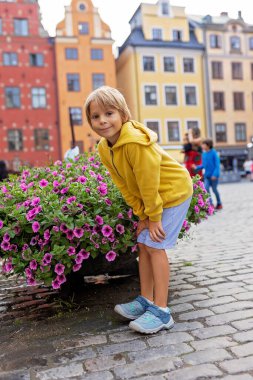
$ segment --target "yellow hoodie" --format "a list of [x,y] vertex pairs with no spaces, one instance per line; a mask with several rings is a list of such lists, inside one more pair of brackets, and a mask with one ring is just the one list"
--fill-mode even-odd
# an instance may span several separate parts
[[119,138],[115,144],[111,148],[105,138],[101,138],[97,148],[102,162],[109,171],[113,181],[120,191],[126,202],[133,210],[134,214],[138,216],[141,220],[148,218],[152,221],[160,221],[162,216],[163,208],[173,207],[182,203],[192,195],[193,189],[192,181],[188,172],[184,167],[171,157],[156,143],[157,139],[157,134],[147,128],[142,124],[134,120],[130,120],[122,125]]

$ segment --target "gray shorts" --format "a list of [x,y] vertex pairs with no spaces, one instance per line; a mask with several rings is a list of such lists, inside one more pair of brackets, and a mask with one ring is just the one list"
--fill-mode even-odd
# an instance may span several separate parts
[[178,236],[182,227],[183,222],[185,219],[191,202],[192,196],[185,201],[181,204],[177,206],[163,209],[162,220],[162,225],[166,235],[165,239],[161,242],[155,242],[151,240],[148,229],[144,229],[139,235],[137,239],[137,242],[153,248],[162,249],[167,249],[171,248],[176,244]]

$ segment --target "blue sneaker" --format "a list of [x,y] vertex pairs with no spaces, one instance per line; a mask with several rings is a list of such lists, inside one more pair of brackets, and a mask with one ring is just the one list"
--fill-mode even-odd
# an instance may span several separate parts
[[161,330],[162,329],[169,329],[173,327],[174,326],[174,322],[170,312],[165,312],[155,305],[149,305],[146,312],[144,314],[134,321],[130,322],[129,327],[134,330],[141,333],[150,334],[155,333]]
[[134,320],[140,317],[147,309],[151,304],[144,298],[145,297],[139,296],[131,302],[123,304],[117,304],[114,309],[115,313],[116,312],[127,319]]

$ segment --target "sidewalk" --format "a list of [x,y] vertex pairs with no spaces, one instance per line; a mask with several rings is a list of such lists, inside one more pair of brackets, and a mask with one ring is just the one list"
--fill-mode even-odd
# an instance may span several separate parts
[[45,318],[35,321],[15,323],[1,327],[0,350],[0,380],[51,380],[55,379],[90,380],[132,379],[145,380],[186,380],[205,379],[248,380],[253,379],[253,183],[243,182],[219,186],[225,209],[192,229],[190,240],[179,243],[176,249],[170,252],[171,269],[170,304],[176,324],[171,331],[164,331],[155,335],[145,336],[129,331],[127,324],[118,318],[112,310],[115,302],[124,301],[138,294],[138,282],[135,277],[116,282],[111,285],[98,285],[88,289],[82,300],[80,309],[66,315],[56,314],[54,318]]

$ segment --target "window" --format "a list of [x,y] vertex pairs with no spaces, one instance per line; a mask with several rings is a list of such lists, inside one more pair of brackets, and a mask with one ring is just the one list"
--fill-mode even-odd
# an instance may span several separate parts
[[161,11],[162,15],[169,15],[169,5],[167,1],[163,1],[161,4]]
[[190,120],[192,121],[187,121],[187,130],[191,129],[195,129],[199,128],[199,124],[198,121],[194,121]]
[[158,28],[153,28],[152,31],[152,36],[153,40],[162,40],[162,29]]
[[175,86],[165,86],[165,101],[166,105],[177,105],[177,90]]
[[180,30],[173,30],[173,41],[182,41],[182,31]]
[[20,129],[11,129],[9,130],[8,131],[8,150],[11,151],[22,151],[23,149],[23,139],[22,130]]
[[79,34],[86,35],[90,34],[89,33],[89,24],[86,22],[79,22],[78,26]]
[[172,142],[173,141],[180,141],[180,135],[179,126],[179,122],[177,121],[168,121],[167,124],[168,136],[168,140]]
[[86,7],[85,4],[81,3],[80,5],[79,3],[79,10],[81,11],[85,11]]
[[243,79],[242,67],[242,63],[238,62],[233,62],[231,63],[232,67],[232,79]]
[[225,110],[225,103],[224,92],[213,92],[213,98],[214,110]]
[[65,58],[68,60],[77,60],[78,58],[78,49],[76,48],[65,48]]
[[5,90],[5,94],[6,108],[20,108],[21,104],[20,99],[20,89],[17,87],[6,87]]
[[195,105],[197,104],[196,93],[196,87],[194,86],[185,86],[185,104],[188,105]]
[[233,95],[234,106],[234,110],[244,110],[244,93],[242,92],[234,92]]
[[159,123],[158,121],[147,121],[146,124],[146,126],[157,134],[158,138],[158,142],[160,142],[160,138]]
[[69,107],[69,114],[72,120],[72,125],[82,125],[83,122],[82,117],[82,109],[79,107]]
[[146,71],[155,71],[155,64],[154,57],[150,56],[144,56],[143,59],[143,70]]
[[175,61],[174,57],[165,57],[163,58],[164,70],[166,72],[175,72]]
[[236,142],[243,142],[247,141],[246,130],[246,124],[244,123],[236,123],[235,126],[235,138]]
[[194,59],[192,58],[183,58],[183,64],[184,72],[194,72]]
[[215,124],[215,130],[216,142],[226,142],[227,140],[227,129],[226,124]]
[[37,67],[43,67],[44,65],[44,55],[41,53],[32,53],[29,55],[30,65],[30,66]]
[[230,47],[231,51],[240,51],[241,46],[240,37],[235,36],[231,36],[233,37],[230,37]]
[[0,18],[0,35],[4,34],[3,33],[2,24],[2,18]]
[[50,146],[49,145],[49,131],[46,129],[35,129],[34,132],[34,139],[35,149],[38,150],[49,150]]
[[213,48],[221,48],[221,36],[216,34],[211,34],[210,37],[210,47]]
[[253,50],[253,37],[250,37],[249,40],[249,49],[252,50]]
[[79,74],[67,74],[67,90],[72,92],[76,92],[80,91],[80,85]]
[[94,60],[103,60],[104,56],[103,58],[103,50],[101,49],[91,49],[91,59]]
[[14,34],[20,36],[28,36],[28,20],[26,19],[20,19],[14,18]]
[[35,109],[42,108],[46,108],[46,89],[42,87],[37,87],[39,88],[32,88],[31,91],[32,103],[32,107]]
[[6,66],[18,66],[18,58],[17,53],[7,52],[9,53],[3,53],[3,65]]
[[145,104],[148,105],[157,105],[157,91],[156,86],[152,86],[146,85],[148,86],[144,86],[145,98]]
[[100,87],[105,85],[105,75],[102,73],[94,73],[96,74],[92,74],[92,82],[93,90],[94,90]]
[[223,67],[222,62],[214,61],[211,63],[212,69],[212,78],[215,79],[223,79]]

